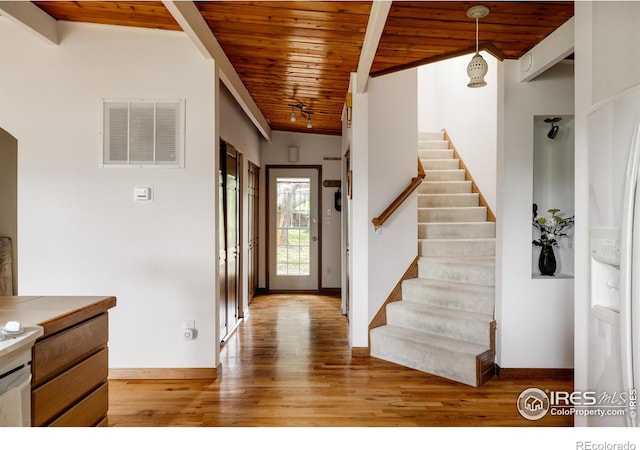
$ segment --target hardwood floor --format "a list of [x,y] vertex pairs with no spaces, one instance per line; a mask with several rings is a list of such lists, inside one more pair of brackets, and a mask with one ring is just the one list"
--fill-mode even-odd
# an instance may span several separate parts
[[523,390],[530,387],[543,389],[573,391],[573,382],[532,379],[493,379],[480,388],[474,388],[373,358],[352,356],[348,343],[348,319],[340,314],[340,299],[328,296],[287,294],[254,297],[244,321],[223,349],[221,356],[221,376],[215,381],[170,380],[166,381],[114,380],[109,381],[110,397],[109,425],[119,427],[179,427],[184,426],[235,427],[239,426],[278,427],[322,426],[331,427],[448,427],[452,426],[484,427],[573,426],[573,417],[547,415],[540,420],[530,421],[521,417],[516,408],[516,400]]

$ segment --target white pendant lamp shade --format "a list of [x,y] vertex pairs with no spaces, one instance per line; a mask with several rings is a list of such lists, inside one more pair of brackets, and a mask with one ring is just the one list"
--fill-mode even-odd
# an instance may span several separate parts
[[482,5],[474,6],[468,9],[467,16],[476,20],[476,52],[467,67],[467,73],[470,79],[467,86],[471,88],[483,87],[487,84],[484,79],[488,71],[488,64],[479,53],[478,42],[478,26],[478,19],[486,17],[489,13],[489,8]]
[[477,52],[469,63],[467,67],[467,73],[470,80],[467,86],[471,88],[474,88],[486,86],[486,82],[484,79],[488,71],[488,64],[480,54]]

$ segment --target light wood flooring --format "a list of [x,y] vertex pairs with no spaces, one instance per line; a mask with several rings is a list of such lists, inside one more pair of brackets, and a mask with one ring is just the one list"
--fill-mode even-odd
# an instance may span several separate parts
[[529,421],[520,416],[516,408],[516,400],[523,390],[530,387],[543,389],[573,391],[573,382],[536,379],[492,379],[482,387],[474,388],[373,358],[352,356],[348,343],[348,321],[340,312],[340,299],[331,296],[286,294],[258,296],[252,302],[244,321],[222,349],[220,377],[214,381],[169,381],[113,380],[109,381],[110,397],[109,425],[121,427],[177,427],[186,426],[231,427],[239,426],[278,427],[320,426],[333,427],[422,427],[573,426],[572,416],[547,416],[537,421]]

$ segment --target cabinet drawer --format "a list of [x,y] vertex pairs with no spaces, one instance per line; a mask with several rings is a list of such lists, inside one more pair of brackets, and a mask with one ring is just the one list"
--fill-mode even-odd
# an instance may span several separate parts
[[89,427],[95,425],[106,418],[108,409],[108,383],[105,382],[94,391],[49,425],[59,427]]
[[108,314],[104,313],[83,323],[38,342],[34,346],[32,367],[33,385],[36,386],[46,381],[98,349],[106,346],[108,338]]
[[32,409],[33,415],[32,420],[33,426],[42,426],[74,404],[100,385],[107,381],[108,371],[108,350],[105,348],[48,382],[32,391]]

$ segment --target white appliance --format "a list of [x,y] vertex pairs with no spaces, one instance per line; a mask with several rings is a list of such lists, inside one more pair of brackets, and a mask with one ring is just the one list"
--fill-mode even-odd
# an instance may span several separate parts
[[640,186],[638,179],[640,168],[640,85],[593,106],[588,118],[589,196],[590,257],[590,305],[587,343],[588,347],[588,389],[598,396],[597,408],[602,411],[601,415],[586,415],[587,426],[638,426],[637,407],[635,403],[635,391],[640,388]]
[[33,325],[25,326],[16,322],[11,322],[19,325],[18,330],[0,330],[0,427],[10,427],[31,426],[31,349],[36,339],[44,333],[42,327]]

